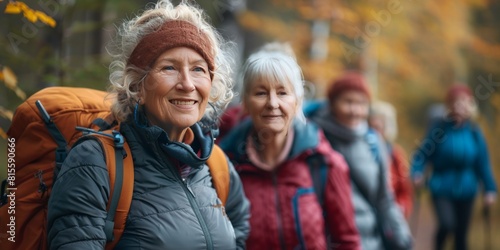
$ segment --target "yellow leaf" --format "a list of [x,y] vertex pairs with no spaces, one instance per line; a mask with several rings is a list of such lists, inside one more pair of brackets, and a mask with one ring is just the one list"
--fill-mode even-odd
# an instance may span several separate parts
[[3,129],[1,127],[0,129],[0,137],[4,138],[2,139],[7,139],[7,135]]
[[30,9],[23,10],[24,12],[24,17],[29,21],[33,23],[37,22],[38,18],[34,11]]
[[[0,71],[0,80],[4,81],[2,80],[4,80],[4,75],[2,71]],[[0,0],[0,1],[1,1],[2,0]]]
[[16,95],[21,99],[24,100],[26,99],[26,95],[24,91],[18,87],[15,90]]
[[16,76],[9,67],[3,67],[2,74],[3,72],[3,79],[5,83],[6,86],[13,90],[17,87],[17,78]]
[[30,8],[23,2],[16,2],[20,9],[21,7],[21,10],[26,11],[26,10],[30,10]]
[[40,11],[35,11],[35,15],[39,17],[37,18],[42,22],[52,27],[53,29],[56,25],[56,21],[51,17]]
[[29,21],[33,23],[37,22],[39,20],[49,26],[54,27],[56,26],[56,21],[51,17],[40,11],[34,10],[29,7],[23,2],[9,2],[5,10],[5,13],[12,14],[18,14],[22,12],[23,12],[24,17]]
[[5,11],[4,9],[4,13],[9,14],[17,14],[21,13],[21,9],[18,3],[16,2],[9,2],[7,5]]
[[7,119],[12,120],[13,116],[13,112],[4,108],[0,106],[0,116],[7,118]]

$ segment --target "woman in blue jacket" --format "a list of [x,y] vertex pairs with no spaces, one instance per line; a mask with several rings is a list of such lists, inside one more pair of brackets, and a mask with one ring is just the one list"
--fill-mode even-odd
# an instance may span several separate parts
[[435,236],[435,249],[442,249],[448,235],[454,233],[455,249],[467,249],[467,233],[472,212],[473,206],[479,183],[483,182],[484,200],[486,206],[490,205],[495,201],[496,193],[496,187],[490,164],[487,146],[482,133],[477,125],[469,119],[473,116],[476,107],[471,90],[465,85],[454,85],[448,91],[446,98],[446,105],[449,112],[447,116],[431,125],[425,138],[413,157],[412,166],[412,177],[416,187],[422,186],[426,167],[432,165],[432,172],[428,184],[431,193],[435,212],[438,220],[438,229]]

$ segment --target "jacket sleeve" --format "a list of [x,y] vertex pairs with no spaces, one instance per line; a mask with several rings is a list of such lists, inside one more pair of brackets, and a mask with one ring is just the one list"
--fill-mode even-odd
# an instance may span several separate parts
[[64,162],[55,182],[52,190],[48,205],[48,241],[49,249],[100,249],[104,249],[106,238],[104,231],[105,218],[107,214],[106,209],[109,193],[109,177],[106,165],[100,145],[95,141],[91,140],[87,140],[73,148]]
[[436,144],[439,144],[446,140],[447,136],[445,132],[441,126],[441,121],[436,121],[430,125],[423,140],[421,141],[419,146],[414,152],[412,156],[411,163],[411,169],[410,174],[413,179],[419,176],[422,176],[428,164],[427,164],[434,156]]
[[238,249],[245,249],[246,241],[250,231],[250,226],[249,221],[250,215],[249,211],[250,207],[250,204],[244,193],[244,190],[240,179],[232,164],[228,158],[228,163],[230,170],[230,189],[228,198],[226,204],[226,212],[232,224],[235,231],[237,245]]
[[360,237],[356,226],[355,219],[354,210],[351,198],[351,186],[350,182],[349,169],[343,157],[339,153],[331,152],[330,157],[328,176],[325,193],[325,209],[327,212],[327,225],[333,242],[330,243],[334,249],[344,250],[352,250],[361,249]]
[[497,191],[496,185],[492,171],[489,156],[487,144],[485,139],[481,131],[477,128],[476,128],[477,146],[479,155],[476,166],[476,171],[479,177],[483,183],[485,193],[496,193]]
[[392,186],[394,190],[394,194],[397,202],[401,207],[406,218],[410,216],[413,204],[413,193],[410,180],[408,174],[408,162],[406,159],[406,155],[403,149],[399,145],[393,144],[392,156],[391,171]]

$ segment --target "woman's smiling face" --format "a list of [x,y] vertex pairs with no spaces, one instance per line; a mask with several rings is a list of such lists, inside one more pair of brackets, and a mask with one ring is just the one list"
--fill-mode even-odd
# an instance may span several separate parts
[[145,79],[141,97],[141,102],[144,106],[146,115],[151,124],[156,125],[162,128],[169,134],[172,132],[178,133],[198,122],[202,118],[209,99],[210,91],[212,85],[207,64],[203,57],[193,50],[186,47],[177,47],[163,52],[156,60],[151,70]]
[[252,117],[253,125],[257,132],[264,131],[276,134],[283,132],[287,132],[295,116],[297,105],[297,99],[293,91],[292,85],[288,82],[281,83],[273,82],[261,78],[257,78],[252,82],[248,92],[246,93],[244,105],[245,109],[250,115]]
[[360,91],[354,90],[348,90],[339,95],[331,104],[331,110],[334,112],[335,116],[340,123],[346,127],[353,129],[367,119],[369,111],[369,97],[364,93]]

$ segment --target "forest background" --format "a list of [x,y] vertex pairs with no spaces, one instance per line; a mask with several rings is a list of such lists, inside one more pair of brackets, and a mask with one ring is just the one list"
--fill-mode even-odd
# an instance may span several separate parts
[[[500,181],[500,23],[500,1],[492,0],[296,0],[198,0],[198,4],[202,7],[222,34],[235,43],[235,70],[239,67],[247,55],[266,42],[275,41],[288,42],[294,50],[310,88],[308,98],[322,98],[331,80],[349,69],[361,70],[368,79],[374,99],[390,102],[397,108],[399,132],[397,141],[410,153],[421,141],[431,112],[439,109],[447,87],[456,82],[468,84],[473,91],[481,114],[476,118],[487,139],[496,180]],[[85,0],[44,0],[0,1],[0,91],[0,152],[6,152],[6,133],[14,110],[26,97],[47,86],[76,86],[105,89],[108,83],[110,57],[106,49],[121,21],[133,17],[146,5],[155,2],[143,0]],[[417,249],[429,249],[434,224],[428,201],[428,193],[415,197],[416,211],[410,220],[417,242]],[[483,249],[489,234],[500,235],[500,204],[493,206],[490,230],[481,217],[481,199],[478,199],[470,237],[472,249]],[[32,10],[37,10],[47,15],[38,17],[38,22],[24,12],[17,14],[2,13],[11,3],[23,3]],[[6,154],[0,154],[0,177],[5,177]],[[493,249],[500,249],[500,238],[492,238]]]

